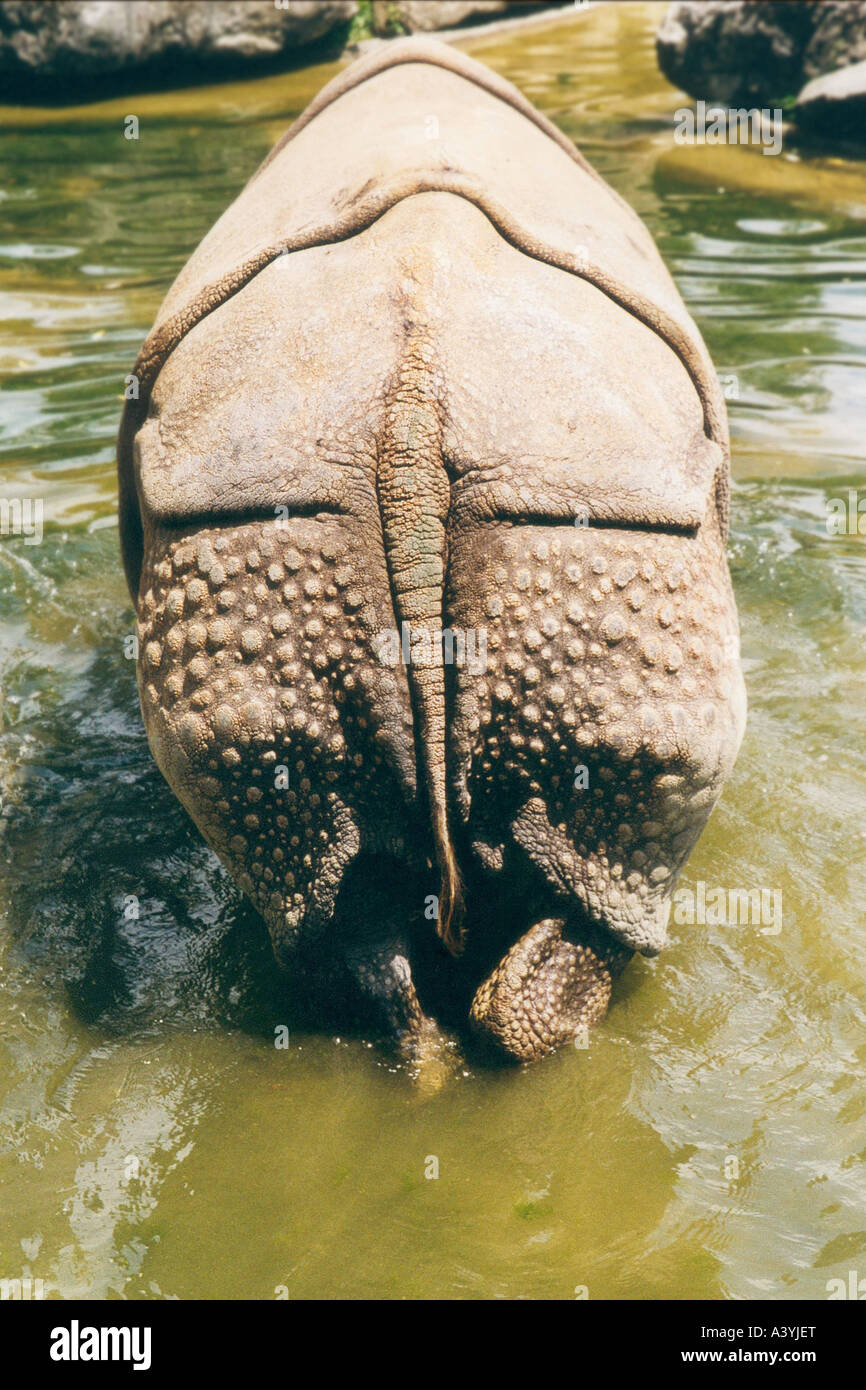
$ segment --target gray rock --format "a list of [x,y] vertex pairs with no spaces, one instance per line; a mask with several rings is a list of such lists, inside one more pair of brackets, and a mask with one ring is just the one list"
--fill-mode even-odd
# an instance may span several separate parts
[[[425,33],[454,29],[464,25],[486,23],[552,9],[567,4],[569,0],[373,0],[369,18],[373,34],[380,39],[404,34]],[[360,39],[352,46],[355,52],[363,43],[370,44],[371,39]]]
[[135,5],[113,0],[0,0],[0,78],[7,94],[17,93],[34,80],[57,79],[74,85],[87,78],[104,78],[120,72],[170,65],[178,74],[201,75],[202,71],[273,60],[322,38],[338,25],[346,25],[357,11],[357,0],[293,0],[285,9],[270,0],[228,0],[216,3],[205,0],[140,0]]
[[820,3],[799,3],[795,0],[681,0],[669,7],[656,38],[659,64],[666,77],[696,98],[733,103],[745,101],[762,106],[775,106],[798,91],[807,79],[866,59],[866,0],[824,0]]
[[707,0],[706,4],[689,0],[669,6],[656,38],[659,66],[668,79],[695,97],[735,103],[756,101],[760,106],[776,104],[783,96],[796,92],[802,83],[803,55],[813,32],[812,6],[783,0]]
[[806,85],[797,98],[795,118],[801,129],[837,141],[852,141],[866,145],[866,60],[814,78]]
[[409,32],[425,32],[456,27],[469,19],[479,20],[499,18],[506,10],[516,8],[507,0],[396,0],[396,4],[388,7],[396,10]]
[[823,4],[814,6],[815,29],[804,54],[803,78],[812,78],[839,68],[866,61],[866,0],[827,0]]

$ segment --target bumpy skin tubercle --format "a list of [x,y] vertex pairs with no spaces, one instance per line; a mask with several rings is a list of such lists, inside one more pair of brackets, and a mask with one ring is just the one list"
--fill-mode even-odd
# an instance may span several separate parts
[[612,942],[574,943],[562,934],[566,922],[547,919],[534,925],[509,951],[502,961],[477,990],[470,1011],[470,1020],[476,1031],[516,1060],[534,1060],[576,1039],[582,1041],[588,1028],[604,1016],[609,1003],[614,979],[629,958],[630,953]]
[[[728,460],[724,405],[705,349],[641,222],[515,90],[466,57],[431,41],[405,40],[347,70],[315,100],[198,248],[172,287],[136,365],[141,395],[127,404],[118,447],[123,555],[139,621],[141,708],[157,764],[205,836],[267,922],[278,961],[343,1011],[390,1030],[413,1065],[448,1052],[431,1016],[430,998],[467,997],[463,1020],[511,1057],[527,1061],[557,1047],[603,1015],[614,977],[634,950],[654,955],[663,945],[671,891],[733,765],[746,714],[727,559]],[[485,906],[494,897],[506,907],[492,935]]]

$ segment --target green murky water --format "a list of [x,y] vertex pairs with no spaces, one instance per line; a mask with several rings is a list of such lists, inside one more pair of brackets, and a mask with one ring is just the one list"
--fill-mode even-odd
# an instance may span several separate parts
[[[866,164],[673,143],[671,116],[680,100],[656,71],[651,39],[658,8],[608,7],[532,35],[473,39],[470,50],[512,79],[570,135],[648,222],[726,381],[736,448],[731,559],[741,616],[751,719],[736,773],[689,866],[685,883],[782,890],[783,930],[673,924],[670,948],[655,962],[636,961],[588,1051],[571,1051],[533,1070],[467,1071],[434,1098],[419,1097],[377,1046],[310,1032],[292,1035],[288,1051],[272,1046],[282,1007],[262,931],[163,785],[147,750],[123,639],[132,624],[117,551],[113,447],[122,383],[165,289],[198,240],[330,70],[63,111],[0,110],[0,474],[3,496],[44,498],[43,543],[8,537],[0,549],[0,773],[4,810],[0,976],[0,1277],[41,1277],[50,1296],[272,1298],[281,1285],[294,1298],[571,1298],[584,1285],[592,1298],[825,1298],[827,1279],[866,1268],[866,1029],[864,1025],[866,539],[827,534],[827,500],[863,483],[866,394]],[[140,140],[123,139],[123,116],[139,115]]]

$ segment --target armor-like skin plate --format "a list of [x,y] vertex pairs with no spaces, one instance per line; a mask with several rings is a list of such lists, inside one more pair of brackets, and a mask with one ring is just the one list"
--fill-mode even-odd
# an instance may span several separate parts
[[735,609],[725,556],[729,467],[724,405],[707,352],[641,221],[515,89],[469,58],[429,40],[401,40],[352,65],[316,98],[204,240],[173,285],[135,367],[141,394],[127,405],[119,442],[122,548],[140,627],[140,700],[153,753],[168,782],[269,926],[277,959],[349,1009],[367,1000],[415,1057],[437,1036],[429,1010],[455,1012],[511,1057],[531,1059],[572,1038],[606,1010],[613,978],[634,950],[655,955],[663,945],[672,889],[733,765],[746,718]]

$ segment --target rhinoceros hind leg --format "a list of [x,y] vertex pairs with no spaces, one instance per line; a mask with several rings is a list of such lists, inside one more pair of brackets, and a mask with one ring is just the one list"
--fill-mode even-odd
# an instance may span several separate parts
[[360,991],[367,1011],[396,1042],[400,1055],[424,1090],[436,1090],[456,1063],[453,1043],[443,1034],[435,1020],[426,1014],[418,997],[408,958],[399,943],[388,942],[347,951],[346,962],[350,975]]
[[438,954],[444,954],[435,936],[435,925],[419,914],[429,885],[424,874],[419,877],[407,867],[373,856],[361,856],[348,876],[338,900],[328,952],[319,951],[318,967],[337,995],[347,994],[342,1013],[363,1030],[368,1028],[393,1039],[400,1056],[422,1088],[437,1089],[436,1075],[456,1055],[453,1042],[443,1034],[436,1020],[429,1014],[428,981],[422,962],[433,941]]
[[564,936],[565,920],[545,919],[537,923],[521,937],[477,990],[470,1009],[470,1021],[477,1032],[517,1061],[532,1061],[578,1039],[607,1012],[614,980],[632,954],[614,942],[600,942],[594,933],[580,944]]

